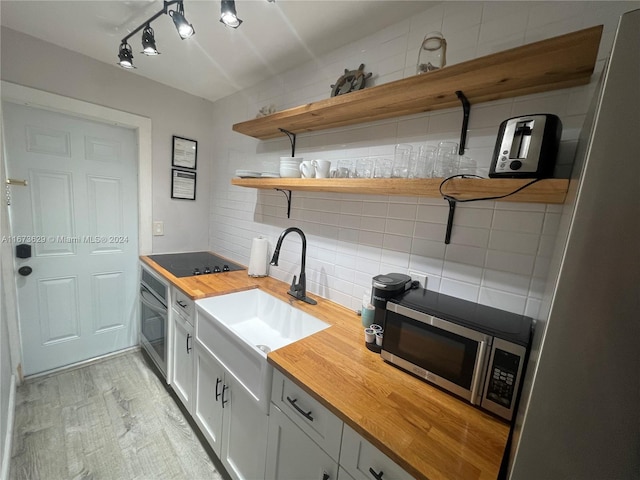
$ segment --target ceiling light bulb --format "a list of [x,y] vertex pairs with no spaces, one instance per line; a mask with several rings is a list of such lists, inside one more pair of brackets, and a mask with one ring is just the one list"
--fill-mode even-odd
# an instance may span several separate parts
[[158,52],[156,47],[153,29],[148,24],[143,31],[142,38],[142,45],[143,49],[142,53],[151,56],[157,55],[161,52]]
[[176,28],[181,38],[184,39],[191,37],[195,32],[191,24],[188,23],[184,16],[183,8],[183,4],[179,3],[179,10],[174,10],[169,12],[169,14],[172,18],[174,22]]
[[242,22],[237,16],[234,0],[221,0],[221,15],[220,22],[231,28],[235,28],[239,27]]
[[119,60],[119,65],[124,68],[129,69],[135,68],[133,64],[133,57],[132,50],[129,44],[125,42],[122,42],[119,48],[119,52],[118,56]]

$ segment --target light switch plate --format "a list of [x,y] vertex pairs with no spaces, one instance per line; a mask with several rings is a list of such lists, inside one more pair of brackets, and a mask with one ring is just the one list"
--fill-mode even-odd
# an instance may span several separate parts
[[153,235],[156,236],[160,236],[164,235],[164,228],[163,221],[153,221]]

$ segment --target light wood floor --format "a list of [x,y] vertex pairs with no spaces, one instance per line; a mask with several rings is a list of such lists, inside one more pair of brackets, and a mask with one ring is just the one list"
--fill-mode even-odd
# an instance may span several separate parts
[[27,381],[17,389],[14,438],[9,479],[42,480],[82,479],[153,480],[165,479],[222,480],[221,476],[181,411],[138,351],[133,351],[78,368]]

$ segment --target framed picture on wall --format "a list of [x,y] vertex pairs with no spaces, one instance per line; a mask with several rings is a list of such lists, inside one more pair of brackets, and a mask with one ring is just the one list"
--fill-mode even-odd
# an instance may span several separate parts
[[196,172],[194,172],[176,169],[172,169],[171,198],[191,200],[195,200],[196,196]]
[[172,155],[172,166],[181,168],[196,169],[197,159],[197,141],[184,138],[177,136],[173,136]]

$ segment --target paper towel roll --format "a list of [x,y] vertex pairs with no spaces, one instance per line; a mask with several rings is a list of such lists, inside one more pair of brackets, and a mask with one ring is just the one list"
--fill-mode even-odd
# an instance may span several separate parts
[[267,257],[268,253],[268,240],[262,237],[253,238],[251,249],[248,271],[248,275],[254,277],[262,277],[267,276],[267,265],[268,261]]

